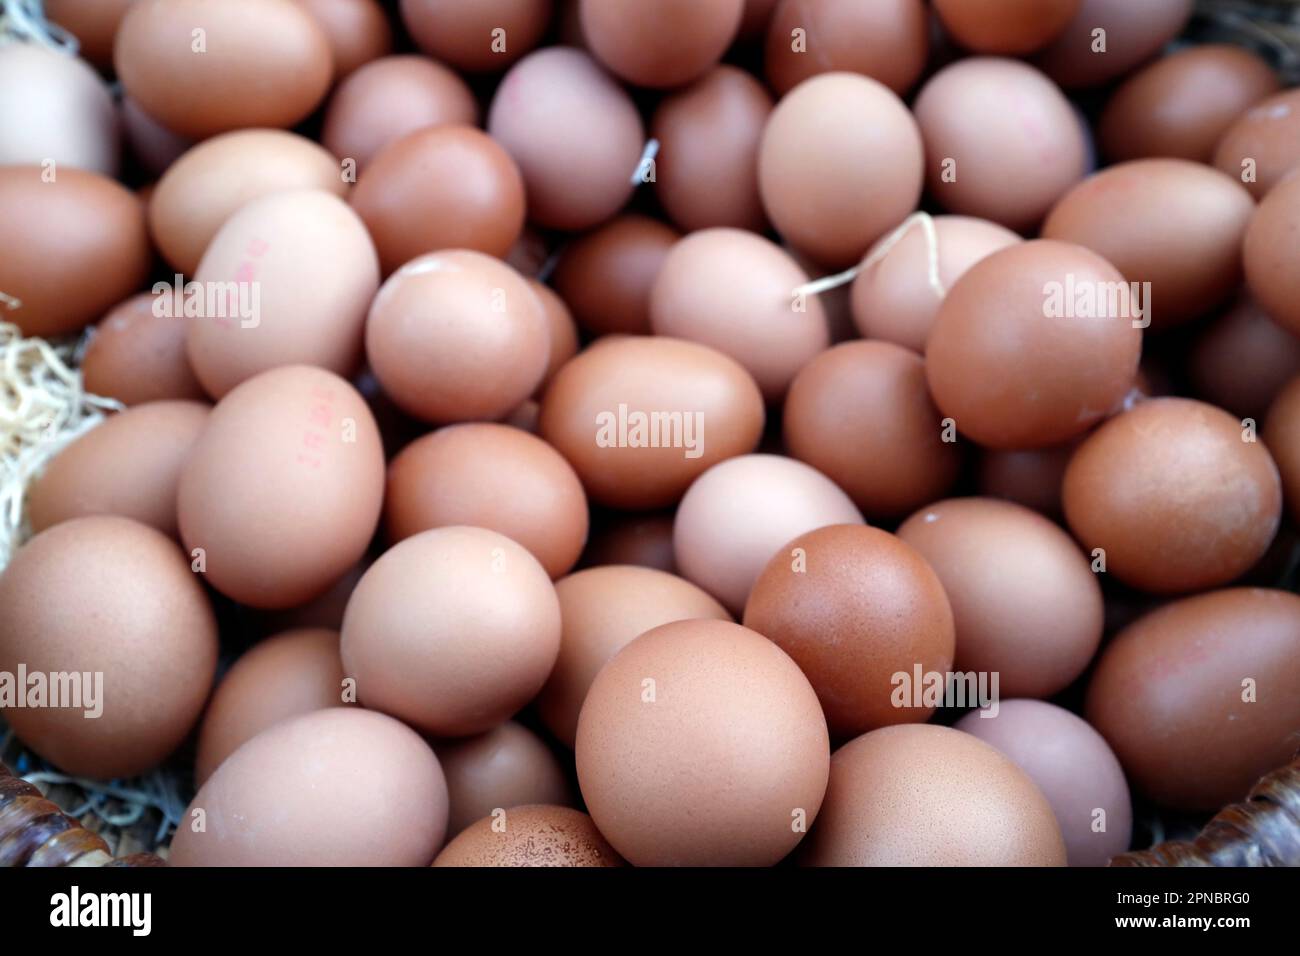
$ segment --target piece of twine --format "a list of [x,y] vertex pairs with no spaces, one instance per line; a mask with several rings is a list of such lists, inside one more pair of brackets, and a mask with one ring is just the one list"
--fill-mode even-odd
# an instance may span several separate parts
[[855,280],[859,274],[871,268],[886,257],[913,227],[920,226],[926,243],[927,253],[927,280],[933,292],[942,300],[947,294],[939,275],[939,255],[937,233],[933,219],[927,212],[919,211],[909,216],[887,236],[878,242],[874,249],[859,263],[848,270],[804,283],[793,290],[793,295],[797,297],[820,294],[844,285]]

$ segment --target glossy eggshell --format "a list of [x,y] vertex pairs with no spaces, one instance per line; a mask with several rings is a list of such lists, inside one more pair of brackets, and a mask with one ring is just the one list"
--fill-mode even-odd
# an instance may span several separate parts
[[1105,649],[1088,688],[1087,718],[1109,742],[1136,787],[1164,807],[1209,812],[1243,799],[1259,777],[1285,764],[1295,754],[1295,730],[1300,724],[1300,596],[1282,591],[1240,588],[1212,592],[1170,603],[1129,625]]
[[713,466],[693,483],[680,503],[674,521],[674,554],[682,575],[705,589],[733,613],[740,614],[760,573],[777,552],[787,554],[783,546],[799,535],[829,525],[862,523],[862,516],[848,496],[827,477],[802,462],[770,454],[754,454],[737,457]]
[[1149,283],[1152,325],[1163,328],[1199,317],[1222,303],[1241,284],[1241,243],[1256,206],[1242,185],[1204,165],[1177,159],[1147,159],[1114,165],[1077,184],[1054,207],[1043,224],[1042,237],[1083,245],[1104,257],[1130,282]]
[[559,254],[552,281],[557,292],[573,312],[574,318],[587,331],[596,335],[615,333],[644,334],[650,332],[650,292],[669,251],[681,236],[678,232],[661,221],[637,214],[628,214],[616,218],[568,243]]
[[927,184],[930,195],[947,211],[987,219],[1021,232],[1036,226],[1058,198],[1088,173],[1090,147],[1082,123],[1061,91],[1042,73],[1021,61],[976,56],[952,64],[928,79],[912,107],[925,142]]
[[744,9],[744,0],[711,0],[707,4],[693,0],[661,0],[651,5],[635,0],[577,0],[583,34],[593,54],[609,69],[624,80],[637,86],[659,88],[677,87],[697,79],[716,64],[736,36]]
[[191,367],[208,393],[218,399],[240,383],[267,369],[298,364],[320,367],[347,377],[360,366],[366,313],[379,286],[379,261],[365,225],[347,204],[330,192],[314,190],[279,192],[259,198],[242,207],[221,226],[201,259],[193,279],[204,289],[240,287],[230,315],[188,319],[187,352]]
[[760,82],[736,67],[721,65],[687,88],[665,98],[654,111],[649,134],[659,142],[654,191],[670,219],[684,231],[727,226],[763,232],[767,226],[758,187],[757,157],[761,134],[774,102]]
[[496,423],[469,423],[442,428],[407,445],[389,465],[385,502],[385,524],[390,542],[396,542],[428,529],[452,525],[470,525],[497,531],[527,548],[554,579],[573,567],[585,543],[588,521],[586,501],[580,480],[565,459],[546,442],[520,429]]
[[374,238],[385,275],[423,254],[450,248],[472,249],[503,258],[517,241],[524,224],[525,207],[524,184],[518,168],[507,152],[483,132],[469,126],[445,125],[417,130],[387,145],[371,160],[349,199]]
[[187,277],[194,273],[210,241],[228,218],[247,202],[275,192],[299,189],[321,189],[342,197],[348,188],[336,159],[314,142],[296,134],[279,130],[250,129],[229,133],[198,144],[175,161],[159,181],[148,206],[150,231],[164,259]]
[[372,370],[388,396],[406,413],[426,421],[447,422],[504,417],[534,393],[546,372],[550,347],[550,331],[541,301],[523,277],[499,260],[474,250],[453,249],[431,253],[408,262],[385,281],[372,303],[365,330],[366,353]]
[[898,536],[924,556],[936,572],[950,600],[956,628],[956,671],[999,674],[997,692],[1008,697],[1048,698],[1063,689],[1081,674],[1096,653],[1103,631],[1103,600],[1100,586],[1085,555],[1065,531],[1037,513],[1010,502],[981,498],[957,498],[935,503],[919,511],[900,526]]
[[945,442],[940,417],[929,394],[923,361],[918,354],[888,342],[856,341],[838,345],[810,360],[795,377],[784,404],[783,421],[785,445],[792,456],[813,466],[845,490],[867,517],[897,516],[945,495],[957,478],[962,456],[955,442]]
[[1265,59],[1237,45],[1207,44],[1193,46],[1159,59],[1130,77],[1112,95],[1098,121],[1098,135],[1102,151],[1114,162],[1151,157],[1174,157],[1208,164],[1223,134],[1249,107],[1279,90],[1279,79]]
[[887,86],[863,76],[837,71],[807,79],[778,102],[764,130],[759,149],[759,187],[765,209],[777,231],[796,248],[829,267],[848,266],[861,257],[872,243],[913,211],[921,194],[924,160],[920,131],[909,110]]
[[[886,0],[870,3],[853,0],[781,0],[775,7],[767,26],[764,65],[767,81],[780,96],[808,78],[825,72],[840,71],[859,73],[875,79],[903,96],[920,76],[926,64],[930,43],[930,17],[924,0]],[[803,31],[796,48],[795,30]]]
[[728,354],[748,370],[769,402],[780,401],[798,370],[830,344],[828,323],[817,296],[797,296],[794,290],[808,281],[808,276],[788,253],[766,238],[739,229],[717,228],[692,232],[673,246],[657,275],[650,296],[651,329],[657,335],[697,341]]
[[422,128],[447,124],[474,126],[477,120],[478,106],[467,84],[453,71],[440,63],[418,55],[406,54],[383,57],[367,63],[341,82],[332,95],[325,114],[320,142],[336,157],[355,160],[357,173],[361,173],[386,146]]
[[325,708],[344,705],[344,675],[340,656],[338,631],[321,628],[290,630],[266,638],[241,655],[221,679],[206,709],[199,732],[194,772],[196,785],[201,786],[234,751],[266,729],[291,718]]
[[[103,779],[131,776],[154,768],[180,745],[198,719],[212,683],[217,661],[217,627],[208,599],[176,544],[154,529],[120,516],[99,515],[66,521],[39,534],[18,550],[0,578],[0,670],[14,676],[22,664],[29,674],[60,672],[102,674],[96,703],[83,698],[84,707],[7,707],[2,715],[18,738],[68,774]],[[97,708],[101,713],[92,720],[84,714]]]
[[0,47],[0,165],[50,164],[83,169],[111,177],[116,176],[120,165],[120,132],[113,99],[106,84],[85,61],[39,44],[15,42]]
[[1246,439],[1243,424],[1223,410],[1185,398],[1162,398],[1145,401],[1107,422],[1079,445],[1066,471],[1062,499],[1069,525],[1086,550],[1104,549],[1106,571],[1128,585],[1156,594],[1174,594],[1224,585],[1248,571],[1268,548],[1279,525],[1282,497],[1278,470],[1263,443]]
[[1279,470],[1288,512],[1295,523],[1300,523],[1300,376],[1291,380],[1279,393],[1267,412],[1263,436]]
[[956,729],[974,735],[1003,753],[1031,778],[1048,799],[1065,840],[1069,866],[1105,866],[1112,857],[1129,849],[1132,829],[1132,804],[1128,786],[1121,765],[1104,739],[1087,722],[1066,709],[1038,700],[1005,700],[991,717],[988,711],[972,711],[956,723]]
[[1023,55],[1040,49],[1060,36],[1080,9],[1081,0],[934,0],[934,7],[940,21],[952,38],[963,47],[977,53]]
[[139,289],[147,276],[151,255],[140,199],[115,182],[97,174],[71,168],[58,168],[54,182],[44,182],[42,166],[0,166],[0,209],[4,210],[4,229],[0,233],[0,291],[6,295],[4,317],[27,336],[51,337],[75,332]]
[[479,528],[452,526],[425,531],[391,547],[367,570],[350,598],[342,627],[342,652],[345,672],[354,679],[363,705],[389,713],[430,735],[463,736],[487,731],[515,714],[537,694],[555,661],[560,641],[560,612],[554,589],[544,569],[524,548],[502,534]]
[[384,478],[384,462],[377,426],[363,399],[350,384],[326,370],[289,365],[264,372],[240,384],[219,402],[183,470],[178,497],[179,532],[188,552],[202,548],[206,578],[217,590],[242,603],[261,608],[284,608],[299,605],[322,593],[360,559],[371,539],[379,518]]
[[589,816],[579,811],[559,806],[527,805],[504,809],[480,820],[447,845],[431,865],[438,867],[615,867],[625,864],[599,832]]
[[335,80],[347,76],[364,64],[386,55],[392,48],[392,33],[385,11],[377,0],[296,0],[316,21],[326,35],[331,51]]
[[194,374],[185,351],[187,324],[183,319],[166,314],[168,309],[160,306],[161,315],[154,313],[155,295],[141,292],[112,308],[92,330],[80,364],[84,387],[90,393],[113,398],[127,405],[170,399],[206,399],[206,394]]
[[[553,10],[552,0],[476,0],[471,4],[458,0],[401,0],[400,8],[402,21],[414,41],[423,51],[460,69],[472,72],[501,71],[536,46],[547,30]],[[505,32],[494,37],[496,30]]]
[[556,663],[535,704],[542,720],[559,741],[572,749],[574,745],[580,710],[593,680],[603,665],[633,639],[648,630],[673,621],[701,618],[729,621],[731,617],[721,605],[700,588],[683,579],[660,570],[626,565],[609,565],[582,570],[555,582],[562,622],[560,650]]
[[1198,337],[1188,358],[1187,370],[1197,397],[1239,416],[1262,420],[1270,404],[1290,379],[1300,373],[1300,337],[1283,329],[1250,299],[1244,299],[1223,314]]
[[[1183,30],[1192,15],[1194,0],[1144,0],[1141,4],[1128,0],[1081,0],[1078,11],[1060,35],[1037,55],[1035,63],[1057,82],[1068,89],[1096,86],[1123,75],[1156,53]],[[1098,29],[1105,31],[1106,47],[1103,53],[1095,49]]]
[[[762,433],[765,414],[761,393],[750,375],[736,361],[702,344],[657,337],[618,337],[594,343],[559,370],[543,398],[538,433],[564,455],[578,473],[591,500],[617,508],[645,510],[675,504],[695,478],[715,463],[754,450]],[[619,445],[617,434],[608,435],[612,443],[600,445],[602,415],[616,422],[620,405],[626,405],[629,413],[682,412],[682,443],[691,438],[699,455],[687,456],[693,449],[662,442],[659,446]],[[686,434],[686,422],[703,421],[703,434]]]
[[862,525],[832,525],[798,536],[773,556],[755,582],[744,611],[743,624],[772,640],[795,660],[818,694],[833,739],[845,739],[882,726],[928,720],[934,708],[895,703],[897,673],[911,675],[918,665],[923,672],[947,673],[953,665],[954,615],[938,576],[919,552],[892,534]]
[[[416,733],[389,717],[357,708],[331,708],[301,715],[272,726],[237,749],[199,789],[172,841],[169,862],[175,866],[423,866],[431,861],[444,839],[448,805],[446,783],[434,752]],[[197,832],[191,824],[195,810],[202,810],[205,829]]]
[[813,689],[794,662],[774,644],[751,630],[726,621],[694,620],[666,624],[643,634],[620,651],[598,674],[584,703],[577,730],[576,757],[580,789],[594,821],[619,854],[639,866],[771,866],[787,855],[804,835],[796,820],[811,825],[821,807],[829,765],[829,744],[825,720]]
[[1065,866],[1066,848],[1048,800],[1028,776],[989,744],[950,728],[925,725],[901,725],[875,730],[844,745],[833,754],[824,809],[799,858],[805,866]]
[[447,834],[451,839],[475,822],[500,810],[528,804],[546,804],[565,808],[573,805],[574,795],[565,769],[546,743],[536,733],[513,721],[507,721],[483,734],[463,739],[435,742],[434,747],[447,781],[450,804]]
[[1300,336],[1300,242],[1296,241],[1300,233],[1300,176],[1292,176],[1277,186],[1263,199],[1248,226],[1242,251],[1249,290],[1260,306],[1284,328]]
[[45,0],[44,13],[49,20],[72,33],[78,41],[79,55],[100,67],[111,66],[114,40],[121,21],[134,0]]
[[[1011,246],[984,259],[967,271],[947,294],[926,345],[926,373],[937,406],[944,415],[954,419],[958,430],[983,446],[1016,450],[1058,444],[1082,433],[1105,416],[1128,393],[1138,368],[1143,333],[1130,316],[1109,314],[1086,318],[1070,315],[1075,299],[1064,290],[1105,288],[1124,279],[1106,259],[1080,246],[1050,240],[1037,240]],[[1058,310],[1050,309],[1049,287],[1062,291]],[[1109,313],[1109,306],[1093,310]]]
[[290,127],[305,118],[323,99],[334,73],[328,35],[304,8],[291,0],[226,0],[218,5],[199,0],[136,0],[120,24],[115,43],[113,64],[126,92],[150,114],[174,132],[196,139],[244,127]]
[[880,255],[886,241],[882,239],[866,258],[879,257],[858,273],[851,286],[850,301],[853,323],[864,338],[885,340],[922,353],[943,299],[931,282],[932,263],[944,294],[971,266],[993,253],[1021,241],[1021,236],[995,223],[969,217],[944,215],[933,217],[933,244],[928,230],[918,223]]
[[111,416],[63,448],[27,490],[26,514],[35,533],[63,521],[94,514],[115,514],[144,523],[174,538],[177,534],[177,493],[182,467],[206,424],[210,409],[204,402],[164,401],[142,404]]
[[586,53],[570,48],[552,47],[527,55],[508,71],[493,97],[487,120],[488,133],[515,158],[525,180],[529,220],[542,227],[569,230],[589,229],[616,214],[632,195],[634,174],[638,172],[645,139],[641,118],[629,96]]
[[1217,145],[1213,161],[1217,168],[1242,182],[1257,200],[1261,200],[1300,163],[1300,90],[1291,89],[1279,93],[1261,101],[1243,114],[1228,128]]

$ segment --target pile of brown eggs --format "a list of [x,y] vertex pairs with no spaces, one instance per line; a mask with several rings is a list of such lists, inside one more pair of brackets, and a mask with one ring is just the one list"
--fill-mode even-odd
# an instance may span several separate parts
[[[86,390],[124,407],[58,451],[25,490],[30,536],[0,576],[0,712],[21,742],[62,772],[105,780],[193,764],[197,791],[169,847],[174,864],[595,865],[1099,865],[1141,841],[1146,813],[1205,819],[1293,755],[1300,726],[1300,601],[1295,584],[1300,503],[1300,93],[1243,45],[1180,45],[1192,0],[46,0],[43,28],[29,0],[7,0],[0,77],[0,318],[27,336],[61,341],[89,329],[79,360]],[[80,40],[80,59],[59,46],[60,25]]]

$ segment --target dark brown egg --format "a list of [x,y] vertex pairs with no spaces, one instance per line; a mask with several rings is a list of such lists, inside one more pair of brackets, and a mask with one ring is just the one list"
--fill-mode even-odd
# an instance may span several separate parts
[[1192,15],[1194,0],[1144,0],[1141,4],[1128,0],[1081,0],[1078,11],[1056,40],[1040,51],[1034,62],[1057,82],[1068,89],[1096,86],[1123,75],[1156,53],[1181,32]]
[[1225,411],[1202,403],[1180,398],[1149,399],[1110,420],[1080,444],[1067,469],[1063,486],[1063,506],[1072,531],[1090,553],[1104,552],[1105,570],[1127,584],[1156,594],[1173,594],[1224,585],[1248,571],[1268,548],[1279,524],[1282,494],[1276,465],[1253,431]]
[[1214,164],[1225,173],[1243,182],[1257,200],[1261,200],[1300,163],[1300,90],[1291,89],[1262,100],[1238,118],[1225,132],[1215,151]]
[[1300,337],[1283,329],[1250,299],[1243,299],[1219,318],[1198,337],[1188,359],[1188,371],[1197,397],[1239,416],[1261,420],[1269,406],[1285,384],[1300,371]]
[[1108,296],[1107,290],[1123,287],[1123,277],[1108,261],[1079,246],[1044,239],[1011,246],[976,263],[949,291],[928,340],[925,360],[929,384],[940,412],[954,420],[958,431],[991,448],[1018,449],[1057,445],[1083,432],[1104,417],[1128,393],[1137,370],[1143,334],[1121,299]]
[[1133,75],[1114,92],[1099,120],[1098,135],[1103,154],[1116,161],[1153,157],[1172,157],[1208,163],[1225,131],[1250,107],[1279,89],[1279,77],[1263,58],[1237,45],[1208,44],[1194,46],[1159,59]]
[[1295,753],[1295,732],[1300,723],[1300,597],[1283,591],[1238,588],[1207,593],[1170,603],[1130,624],[1105,648],[1087,691],[1087,717],[1111,745],[1134,784],[1160,805],[1184,810],[1213,811],[1243,798],[1259,777],[1286,763]]
[[159,308],[163,315],[156,315],[154,309],[155,295],[142,292],[116,306],[94,327],[82,359],[81,368],[85,388],[90,393],[117,399],[127,405],[170,399],[195,399],[207,397],[189,365],[185,347],[187,322],[168,313],[171,309]]
[[945,442],[940,416],[929,395],[923,359],[915,353],[891,343],[859,341],[838,345],[812,359],[798,372],[785,399],[783,421],[785,444],[792,455],[824,473],[846,491],[868,518],[897,516],[943,496],[955,482],[961,459],[954,434]]
[[595,824],[620,854],[636,866],[771,866],[794,849],[820,810],[828,773],[829,747],[826,725],[816,694],[796,664],[770,640],[736,624],[712,619],[670,623],[646,632],[621,650],[598,674],[584,703],[577,730],[576,757],[580,788]]
[[615,74],[634,85],[655,88],[677,87],[697,79],[716,64],[736,36],[744,7],[744,0],[711,0],[707,4],[693,0],[661,0],[651,5],[635,0],[578,0],[583,35],[595,56]]
[[651,288],[670,249],[681,236],[674,229],[658,220],[635,214],[628,214],[614,219],[566,245],[559,255],[552,281],[556,290],[573,312],[574,317],[585,330],[596,335],[615,333],[645,334],[651,330],[649,305]]
[[1087,558],[1064,530],[1040,515],[1013,503],[981,498],[959,498],[931,504],[913,515],[898,529],[898,537],[918,551],[935,570],[951,602],[956,628],[955,671],[1000,674],[995,693],[1007,697],[1048,698],[1068,686],[1091,661],[1103,634],[1103,603],[1101,589]]
[[616,515],[593,530],[580,564],[584,567],[607,565],[631,565],[675,573],[676,569],[672,540],[672,514],[653,513]]
[[1262,201],[1248,227],[1243,248],[1246,278],[1251,293],[1260,306],[1284,328],[1300,336],[1300,240],[1300,177],[1291,176],[1274,188]]
[[599,832],[589,816],[579,811],[560,806],[527,805],[497,809],[462,832],[445,847],[431,865],[438,867],[615,867],[624,865],[623,861]]
[[552,0],[475,0],[471,4],[459,0],[401,0],[401,18],[415,43],[425,52],[462,70],[473,72],[494,72],[503,70],[537,45],[546,30],[552,14]]
[[1296,523],[1300,524],[1300,376],[1282,389],[1267,412],[1265,420],[1264,439],[1278,467],[1283,485],[1283,491],[1288,511]]
[[49,20],[71,32],[78,42],[80,55],[101,68],[111,67],[114,41],[120,23],[130,6],[136,0],[45,0],[44,11]]
[[862,525],[833,525],[796,537],[774,555],[757,579],[745,607],[744,624],[773,641],[795,660],[818,694],[832,737],[841,740],[885,725],[926,721],[934,710],[909,696],[900,700],[898,674],[911,680],[915,670],[945,674],[952,668],[954,643],[953,613],[938,576],[918,551],[892,534]]
[[1061,489],[1065,471],[1074,449],[1074,444],[1061,446],[1023,451],[986,450],[981,453],[977,467],[977,484],[981,495],[1008,500],[1055,519],[1061,514]]
[[1036,51],[1054,40],[1064,31],[1080,8],[1081,0],[935,0],[935,9],[942,24],[957,43],[976,53],[1021,55]]
[[331,50],[336,80],[347,76],[363,65],[389,53],[392,47],[392,33],[385,11],[377,0],[297,0],[325,31]]

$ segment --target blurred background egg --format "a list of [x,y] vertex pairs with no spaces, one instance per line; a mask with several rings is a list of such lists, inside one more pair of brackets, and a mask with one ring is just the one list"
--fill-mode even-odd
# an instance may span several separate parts
[[1193,12],[1193,0],[1144,0],[1140,4],[1127,0],[1081,0],[1076,13],[1059,36],[1035,56],[1035,63],[1057,82],[1067,89],[1096,86],[1122,75],[1156,53],[1184,29]]
[[656,88],[677,87],[697,79],[718,62],[736,35],[744,9],[744,0],[712,0],[708,3],[699,3],[694,0],[661,0],[651,5],[635,0],[577,0],[582,32],[593,54],[617,76],[637,86]]
[[680,237],[677,231],[661,221],[637,214],[627,214],[616,218],[568,243],[558,255],[553,278],[554,288],[573,312],[575,320],[591,334],[650,333],[650,296],[653,285],[671,248]]
[[1242,182],[1257,200],[1261,200],[1300,163],[1300,90],[1286,90],[1263,100],[1239,116],[1223,135],[1216,147],[1213,161],[1217,168]]
[[547,29],[553,10],[552,0],[476,0],[472,4],[459,0],[401,0],[400,8],[402,21],[416,44],[425,52],[457,68],[472,72],[501,71],[535,47]]
[[346,77],[362,65],[385,55],[391,50],[393,39],[386,13],[378,0],[297,0],[324,31],[331,50],[335,79]]
[[1060,35],[1079,11],[1082,0],[934,0],[934,8],[944,28],[962,46],[976,53],[1023,55],[1040,49]]

